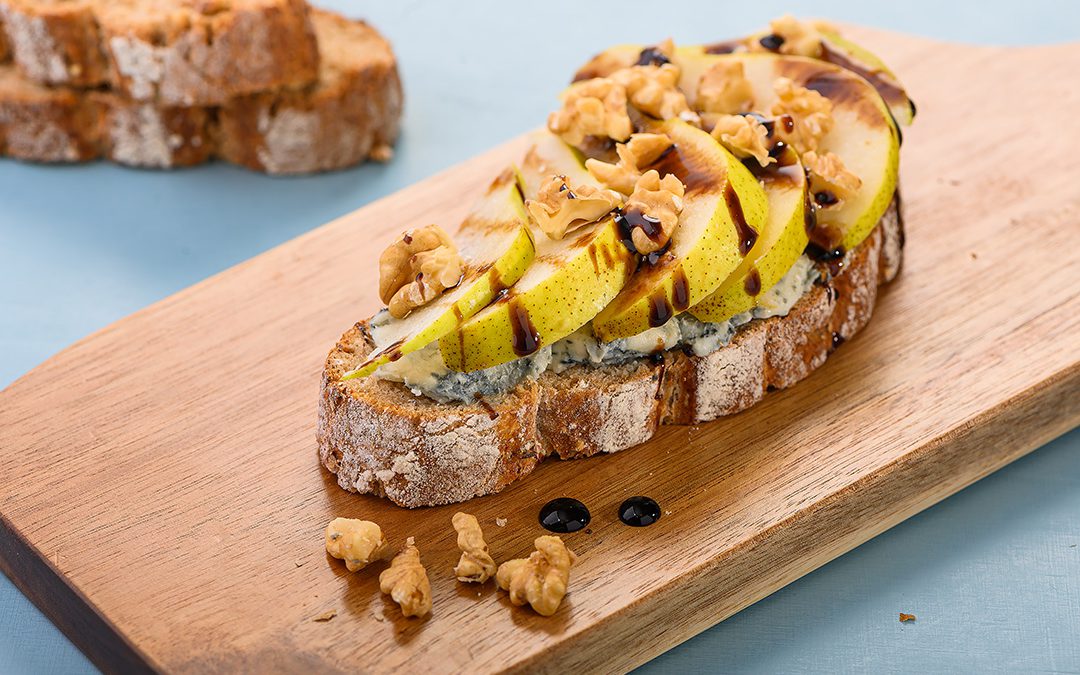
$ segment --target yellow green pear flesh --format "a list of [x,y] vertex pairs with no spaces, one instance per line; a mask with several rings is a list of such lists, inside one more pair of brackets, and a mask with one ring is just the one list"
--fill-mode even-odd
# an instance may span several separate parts
[[817,211],[817,227],[810,239],[824,247],[851,250],[865,239],[887,209],[896,188],[899,158],[899,133],[883,100],[866,80],[847,70],[820,60],[767,53],[705,54],[699,49],[679,49],[675,59],[682,71],[679,85],[692,103],[702,74],[719,60],[737,60],[742,63],[745,76],[750,83],[754,94],[753,109],[768,114],[777,98],[773,85],[778,77],[787,77],[796,84],[818,92],[832,102],[833,127],[819,142],[818,153],[832,152],[840,158],[846,168],[860,178],[862,184],[855,196]]
[[707,133],[679,120],[650,123],[648,132],[668,134],[675,147],[646,169],[655,169],[662,175],[673,174],[686,186],[682,210],[668,249],[654,264],[641,264],[622,292],[593,319],[593,332],[603,341],[632,336],[664,323],[712,294],[740,264],[764,226],[767,209],[764,189],[744,165]]
[[[598,222],[570,232],[562,240],[554,240],[536,229],[536,259],[526,272],[503,296],[440,339],[440,350],[446,367],[458,371],[471,371],[493,367],[532,354],[574,332],[591,320],[620,290],[633,270],[636,257],[621,241],[620,229],[614,218],[609,215]],[[569,184],[601,187],[585,170],[576,154],[558,138],[545,131],[533,136],[533,143],[521,165],[522,180],[527,198],[533,197],[541,184],[553,175],[565,175]]]
[[373,334],[380,347],[344,379],[370,375],[382,365],[428,345],[450,332],[490,303],[498,293],[509,287],[523,275],[534,259],[535,245],[522,200],[519,177],[513,168],[508,168],[489,187],[486,193],[472,208],[453,238],[463,260],[465,269],[461,282],[426,305],[417,309],[402,319],[394,319],[373,329]]
[[779,159],[784,166],[774,166],[760,173],[768,203],[768,216],[758,241],[736,270],[720,286],[711,296],[690,308],[689,312],[701,321],[719,323],[754,307],[760,294],[768,290],[780,280],[802,254],[808,242],[808,187],[806,175],[793,150],[788,148]]

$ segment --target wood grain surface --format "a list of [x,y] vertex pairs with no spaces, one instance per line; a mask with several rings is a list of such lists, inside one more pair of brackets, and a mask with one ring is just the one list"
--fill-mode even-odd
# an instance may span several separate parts
[[[379,499],[345,494],[319,465],[313,434],[322,359],[344,328],[376,308],[374,255],[402,228],[431,221],[453,226],[479,187],[522,148],[518,140],[362,209],[124,319],[52,358],[0,394],[0,566],[103,670],[220,671],[548,671],[628,669],[671,647],[1080,423],[1080,168],[1073,156],[1080,143],[1077,45],[1011,50],[950,45],[876,31],[851,29],[892,64],[920,106],[916,125],[905,131],[902,177],[908,229],[905,270],[882,294],[872,323],[807,380],[742,414],[703,426],[666,428],[649,444],[617,455],[544,465],[527,480],[464,506],[405,511]],[[595,514],[590,529],[565,537],[580,557],[564,606],[550,619],[513,606],[494,588],[459,585],[450,570],[457,557],[450,517],[460,507],[480,517],[496,560],[525,555],[538,534],[537,510],[546,500],[564,494],[584,500]],[[424,621],[402,619],[395,604],[378,593],[377,568],[351,574],[323,551],[322,529],[334,515],[378,520],[395,547],[415,536],[432,579],[435,612]],[[650,528],[627,528],[617,521],[617,504],[635,493],[658,499],[665,515]],[[331,622],[312,621],[328,609],[338,613]]]

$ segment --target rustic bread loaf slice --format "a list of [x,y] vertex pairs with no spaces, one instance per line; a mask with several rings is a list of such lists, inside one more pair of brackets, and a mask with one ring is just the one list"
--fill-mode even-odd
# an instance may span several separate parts
[[67,88],[43,86],[25,78],[12,65],[0,66],[0,153],[23,159],[46,162],[75,162],[104,157],[126,165],[155,168],[171,168],[197,164],[215,156],[268,173],[301,173],[342,168],[372,157],[384,158],[398,133],[402,102],[401,88],[391,47],[374,29],[362,22],[315,10],[311,16],[321,43],[326,45],[318,83],[302,89],[239,97],[220,108],[167,106],[134,100],[108,91],[80,91]]
[[[531,471],[539,461],[551,455],[570,458],[626,449],[650,439],[661,423],[697,423],[743,410],[762,398],[769,387],[789,387],[821,365],[834,348],[865,324],[873,310],[878,283],[888,282],[899,266],[900,247],[882,246],[884,240],[902,241],[898,202],[894,202],[871,236],[847,257],[828,287],[814,286],[786,316],[754,321],[741,328],[729,345],[704,358],[675,351],[666,353],[663,360],[644,360],[613,368],[576,367],[559,374],[547,373],[491,404],[491,411],[482,405],[440,404],[414,395],[400,384],[367,378],[342,381],[341,376],[356,366],[371,347],[361,323],[346,333],[328,357],[322,382],[317,439],[321,460],[346,490],[385,496],[401,506],[414,507],[450,503],[494,492]],[[505,415],[509,426],[498,426]]]
[[360,162],[370,156],[384,160],[398,135],[402,106],[402,92],[394,55],[390,45],[379,33],[363,21],[353,21],[331,12],[312,10],[312,19],[318,38],[322,61],[318,82],[302,90],[290,90],[240,97],[225,104],[219,111],[220,136],[219,155],[230,162],[276,174],[304,173],[342,168]]
[[236,96],[272,89],[307,85],[317,79],[319,54],[304,0],[0,0],[0,11],[17,65],[28,78],[44,84],[86,87],[108,85],[136,100],[155,101],[163,105],[216,105]]

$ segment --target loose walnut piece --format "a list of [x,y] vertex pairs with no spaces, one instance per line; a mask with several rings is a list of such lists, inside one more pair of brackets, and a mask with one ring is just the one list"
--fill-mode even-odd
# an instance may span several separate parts
[[421,617],[430,613],[432,607],[431,588],[427,573],[420,560],[420,555],[413,538],[409,536],[404,549],[395,556],[389,567],[380,574],[379,579],[381,592],[388,594],[400,607],[403,615],[409,617]]
[[632,134],[632,124],[627,112],[627,93],[625,87],[608,78],[594,78],[572,84],[563,95],[563,108],[549,115],[548,128],[572,146],[581,146],[587,136],[609,137],[621,142]]
[[390,313],[394,318],[403,319],[414,309],[423,306],[448,289],[458,285],[462,276],[462,260],[448,234],[436,225],[431,225],[404,233],[401,238],[385,250],[380,259],[380,297],[388,306]]
[[574,186],[568,184],[566,176],[554,175],[540,189],[535,200],[526,200],[525,206],[539,228],[551,239],[559,240],[565,237],[567,233],[600,219],[619,205],[621,197],[612,191],[585,184]]
[[642,173],[640,169],[654,162],[674,144],[665,134],[640,133],[632,135],[627,143],[617,145],[616,150],[619,160],[617,164],[611,164],[591,158],[586,160],[586,168],[599,181],[625,195],[631,194]]
[[854,197],[862,183],[860,178],[845,167],[841,159],[833,153],[827,152],[820,154],[811,150],[800,157],[810,172],[811,176],[811,188],[814,193],[824,190],[828,190],[838,199],[842,201]]
[[379,526],[374,522],[355,519],[337,518],[328,524],[325,534],[325,544],[327,552],[335,558],[344,560],[349,571],[354,572],[363,568],[373,561],[384,559],[389,552],[389,546]]
[[768,132],[760,120],[751,115],[719,115],[715,120],[711,135],[719,141],[739,158],[754,157],[762,168],[777,160],[769,156],[769,149],[767,145]]
[[570,568],[576,561],[576,556],[565,545],[558,536],[539,536],[534,542],[536,549],[527,559],[516,559],[505,562],[498,569],[496,580],[498,587],[509,592],[509,600],[517,606],[528,604],[539,614],[549,616],[555,613],[567,591]]
[[475,517],[469,514],[458,512],[452,518],[452,523],[457,533],[457,544],[462,553],[454,572],[457,579],[462,582],[473,583],[484,583],[496,574],[497,567],[490,554],[478,521]]
[[652,225],[651,232],[640,226],[635,226],[631,233],[632,242],[639,253],[646,254],[662,250],[668,245],[678,223],[678,216],[683,207],[684,185],[672,174],[668,174],[661,180],[656,170],[649,170],[638,180],[633,192],[627,201],[626,213],[638,212]]
[[702,112],[731,114],[751,111],[754,101],[752,85],[746,77],[743,63],[733,60],[719,60],[701,75],[698,85],[695,104],[698,111]]
[[687,116],[694,118],[684,95],[678,86],[681,71],[679,67],[669,62],[659,66],[653,65],[635,66],[614,72],[609,78],[623,86],[630,105],[651,116],[663,120]]
[[[822,52],[821,35],[812,23],[801,22],[788,13],[770,22],[770,31],[772,36],[780,39],[779,52],[783,54],[818,58]],[[750,48],[755,51],[769,51],[758,41],[753,41]]]
[[778,124],[777,132],[785,143],[793,146],[800,154],[817,149],[820,139],[831,130],[834,124],[831,101],[817,92],[797,85],[789,78],[778,78],[773,84],[779,99],[772,107],[771,111],[774,116],[789,115],[793,121],[793,128],[789,131]]

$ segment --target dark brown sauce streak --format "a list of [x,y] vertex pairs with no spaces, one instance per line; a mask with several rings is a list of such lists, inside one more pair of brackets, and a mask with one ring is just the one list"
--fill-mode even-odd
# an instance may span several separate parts
[[499,415],[495,410],[483,397],[479,392],[474,394],[474,398],[480,406],[484,408],[491,420],[496,420]]
[[521,299],[515,296],[510,299],[510,318],[512,330],[512,348],[516,355],[524,357],[535,353],[540,347],[541,336],[532,323],[527,310],[522,304]]
[[761,284],[760,273],[756,267],[750,270],[744,280],[744,288],[747,294],[751,296],[757,296],[761,291]]
[[673,273],[672,298],[672,304],[674,309],[680,312],[687,310],[690,304],[690,296],[689,281],[684,270],[680,267]]
[[656,401],[662,400],[664,393],[664,385],[667,372],[667,364],[663,351],[650,355],[650,360],[659,368],[658,377],[657,390],[654,396]]
[[758,233],[746,220],[739,197],[732,184],[728,182],[725,188],[725,198],[730,216],[736,228],[740,254],[744,257],[750,252],[757,240]]
[[649,325],[652,327],[658,327],[667,323],[674,315],[674,309],[668,300],[663,288],[658,288],[649,297]]
[[841,67],[853,72],[869,82],[879,93],[886,102],[894,104],[907,102],[912,112],[913,118],[916,113],[915,103],[909,99],[905,91],[880,70],[873,70],[851,59],[847,55],[831,46],[828,42],[823,40],[821,59],[825,61]]
[[641,170],[655,169],[662,178],[667,174],[673,174],[683,183],[687,195],[697,192],[708,190],[715,185],[715,173],[710,171],[708,166],[704,166],[703,158],[691,158],[687,163],[687,157],[677,144],[673,144],[670,148],[663,153],[651,164]]

